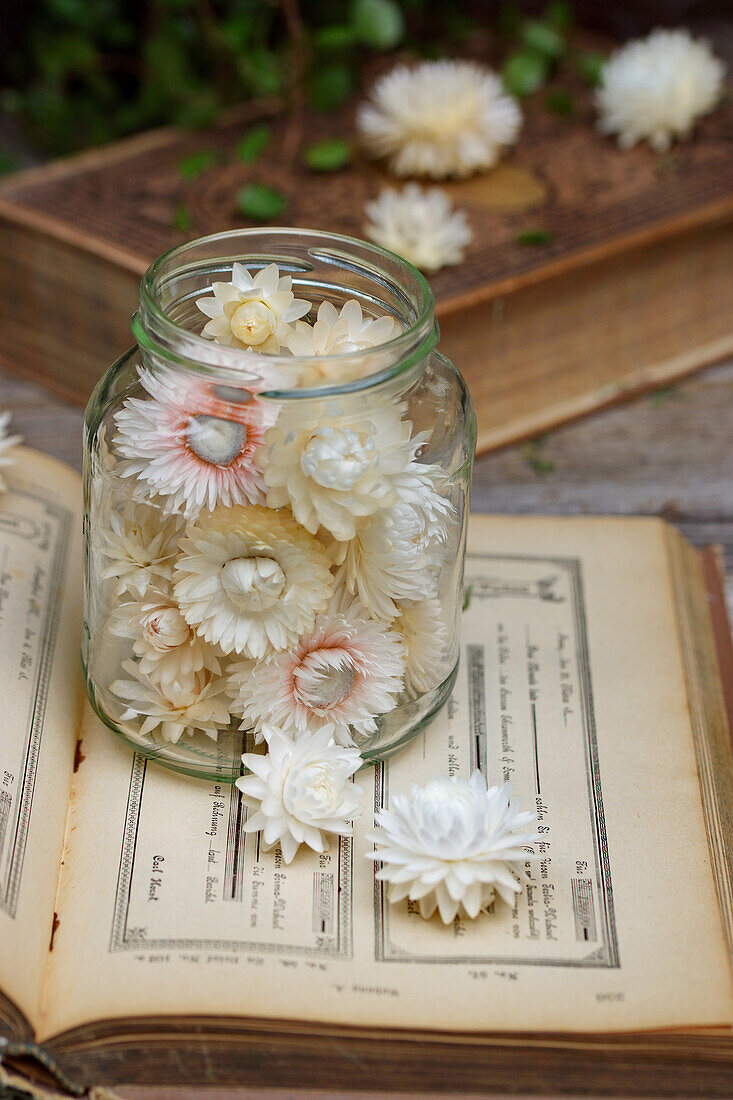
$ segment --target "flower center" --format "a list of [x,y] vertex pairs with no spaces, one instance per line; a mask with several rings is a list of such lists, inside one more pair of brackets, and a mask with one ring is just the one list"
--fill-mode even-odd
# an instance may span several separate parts
[[318,761],[297,770],[296,774],[289,774],[283,786],[283,804],[286,810],[302,821],[325,815],[332,809],[338,807],[339,797],[330,768],[322,762]]
[[302,472],[322,486],[330,489],[351,490],[373,465],[374,441],[369,439],[366,444],[354,429],[338,429],[330,427],[322,427],[313,432],[303,450],[300,461]]
[[346,653],[325,650],[308,653],[293,673],[293,681],[296,694],[304,704],[314,710],[329,711],[346,700],[353,690],[356,678],[356,671],[352,661]]
[[247,301],[237,307],[231,317],[230,324],[233,335],[242,343],[254,346],[264,343],[273,332],[275,318],[273,313],[263,302],[253,301]]
[[221,583],[228,596],[238,608],[251,612],[266,610],[279,599],[285,586],[285,575],[279,563],[274,559],[262,556],[231,558],[221,568]]
[[190,419],[186,428],[186,443],[190,450],[204,461],[213,465],[224,467],[229,465],[240,455],[247,440],[247,430],[245,425],[237,422],[209,415],[202,414],[194,416]]
[[177,609],[173,608],[165,608],[151,614],[144,623],[143,632],[148,643],[158,650],[177,648],[189,640],[192,634],[191,629]]

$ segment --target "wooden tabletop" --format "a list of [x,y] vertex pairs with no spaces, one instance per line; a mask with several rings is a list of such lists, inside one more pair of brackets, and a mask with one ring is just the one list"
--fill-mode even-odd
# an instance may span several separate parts
[[[546,438],[478,458],[475,470],[472,505],[475,511],[505,513],[661,515],[673,522],[694,545],[722,544],[726,558],[728,607],[733,612],[733,362],[709,369],[679,385],[662,390],[556,430]],[[23,434],[26,443],[81,469],[82,410],[64,403],[40,387],[0,372],[0,408],[13,410],[13,430]]]

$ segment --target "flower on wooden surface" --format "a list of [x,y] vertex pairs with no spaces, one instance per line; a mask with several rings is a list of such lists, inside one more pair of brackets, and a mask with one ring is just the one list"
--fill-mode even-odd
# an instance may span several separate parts
[[312,629],[317,614],[327,606],[334,586],[328,559],[322,545],[287,513],[256,507],[229,509],[221,507],[190,525],[180,544],[181,552],[175,564],[174,593],[183,617],[207,641],[221,647],[225,652],[260,659],[273,650],[283,650],[293,645],[305,631]]
[[150,586],[166,588],[171,579],[173,563],[177,550],[176,541],[179,529],[178,521],[174,518],[162,519],[159,512],[143,504],[129,504],[121,514],[114,512],[110,515],[108,528],[102,530],[101,550],[108,563],[101,571],[102,579],[117,579],[117,596],[129,593],[142,600]]
[[182,681],[163,684],[154,681],[143,673],[139,664],[131,660],[122,662],[122,668],[132,678],[114,680],[109,690],[126,704],[126,708],[120,715],[120,723],[140,722],[139,731],[144,737],[159,727],[163,740],[175,743],[184,735],[194,735],[197,731],[216,741],[220,729],[228,727],[230,719],[224,679],[216,677],[209,669],[203,669]]
[[596,94],[596,102],[600,113],[599,128],[606,134],[617,134],[620,147],[627,150],[643,139],[657,152],[666,152],[674,140],[687,138],[698,118],[713,109],[722,96],[725,67],[713,54],[706,42],[693,39],[686,30],[664,30],[658,29],[645,38],[632,41],[613,53],[602,71],[601,84]]
[[426,692],[438,686],[446,676],[448,671],[445,666],[448,632],[439,601],[435,599],[424,599],[401,605],[392,627],[404,637],[406,652],[406,680],[409,691],[414,694]]
[[311,307],[309,302],[293,297],[291,276],[281,276],[277,264],[271,263],[253,276],[242,264],[234,262],[232,269],[232,279],[230,283],[217,282],[212,285],[213,296],[197,299],[196,306],[209,319],[201,333],[226,346],[258,352],[276,353],[286,344],[294,322],[308,313]]
[[391,188],[384,188],[376,199],[365,206],[368,219],[365,229],[367,236],[376,243],[400,255],[427,273],[434,273],[444,266],[460,263],[473,236],[464,212],[454,210],[447,194],[438,188],[424,190],[414,183],[406,185],[401,192]]
[[163,593],[149,592],[145,600],[124,604],[114,609],[110,617],[109,630],[113,635],[133,639],[133,651],[138,658],[140,672],[165,688],[184,685],[205,668],[218,676],[221,672],[220,661],[213,651],[185,620],[174,600]]
[[349,780],[362,764],[358,749],[334,745],[327,730],[304,735],[293,742],[279,730],[264,728],[269,750],[267,755],[243,754],[242,761],[252,774],[241,777],[235,782],[246,802],[254,811],[249,814],[244,828],[247,833],[261,831],[265,850],[280,844],[285,864],[291,863],[301,843],[318,852],[327,850],[330,835],[349,836],[353,828],[353,820],[361,811],[361,791]]
[[378,80],[371,91],[370,100],[361,107],[356,121],[365,146],[373,156],[387,158],[388,168],[398,176],[424,176],[439,180],[451,176],[462,177],[492,168],[499,160],[504,149],[516,140],[521,122],[521,111],[516,100],[505,92],[500,78],[494,72],[474,62],[451,60],[425,61],[414,67],[399,65]]
[[390,405],[345,415],[339,405],[324,408],[320,424],[314,427],[304,421],[302,411],[298,409],[283,413],[275,426],[267,431],[264,446],[258,455],[267,489],[266,505],[272,508],[291,507],[294,516],[309,532],[316,533],[321,525],[339,541],[354,538],[358,520],[398,501],[396,480],[405,473],[424,437],[411,438],[411,424],[400,419],[400,409]]
[[251,390],[228,387],[226,400],[216,397],[213,387],[186,380],[182,383],[163,380],[147,372],[141,374],[142,384],[151,396],[147,399],[128,398],[115,416],[118,431],[115,437],[116,452],[124,460],[119,471],[122,477],[135,478],[146,497],[161,497],[164,511],[194,517],[204,508],[211,510],[220,504],[229,506],[260,502],[263,498],[262,473],[255,459],[255,452],[263,444],[265,429],[275,420],[276,410],[258,398]]
[[375,815],[379,827],[368,834],[376,849],[366,855],[382,864],[376,878],[389,883],[389,901],[395,903],[407,899],[418,903],[420,915],[428,920],[437,910],[443,923],[448,924],[458,916],[472,919],[494,902],[496,895],[512,906],[519,890],[522,865],[529,856],[525,849],[537,838],[521,831],[535,821],[535,814],[521,811],[517,800],[512,800],[510,784],[488,788],[481,772],[475,771],[468,780],[436,777],[424,786],[412,785],[410,796],[394,795],[391,810],[384,810]]
[[374,318],[364,316],[359,301],[348,300],[339,311],[333,303],[325,301],[319,305],[316,322],[312,326],[304,321],[297,321],[293,332],[288,338],[288,347],[294,356],[323,356],[344,354],[368,349],[380,345],[397,336],[402,331],[399,325],[389,314]]
[[229,689],[235,700],[232,709],[243,716],[243,728],[254,726],[260,739],[263,726],[277,727],[287,736],[297,738],[307,733],[326,731],[341,745],[353,744],[353,733],[366,734],[376,731],[376,718],[394,707],[402,689],[405,664],[403,643],[400,635],[383,624],[370,620],[355,600],[337,611],[333,606],[317,617],[314,628],[291,649],[280,653],[259,664],[242,663],[230,667]]
[[[9,467],[15,464],[15,459],[7,453],[12,449],[12,448],[22,442],[22,436],[18,435],[9,435],[8,431],[12,415],[10,411],[0,411],[0,467]],[[1,473],[0,474],[0,492],[7,490],[7,485]]]

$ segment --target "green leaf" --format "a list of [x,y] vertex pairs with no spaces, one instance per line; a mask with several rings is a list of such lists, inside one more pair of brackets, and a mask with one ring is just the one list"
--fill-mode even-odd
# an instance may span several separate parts
[[516,239],[517,243],[528,246],[542,246],[547,245],[553,242],[555,238],[555,234],[552,230],[538,229],[534,229],[521,232],[517,234]]
[[529,20],[522,24],[520,38],[524,46],[531,50],[554,61],[561,56],[565,48],[565,42],[563,36],[551,26],[538,20]]
[[595,51],[586,51],[578,54],[575,59],[576,68],[582,80],[589,86],[596,86],[601,83],[602,71],[606,61],[605,55]]
[[544,476],[555,471],[555,465],[553,462],[542,455],[541,451],[544,446],[545,440],[545,436],[540,436],[523,444],[520,449],[521,454],[528,466],[535,471],[538,475]]
[[239,191],[237,197],[237,208],[240,214],[254,221],[267,221],[277,218],[287,207],[288,201],[285,195],[277,189],[258,183],[254,182],[248,184]]
[[184,204],[179,204],[175,209],[172,220],[172,227],[180,232],[187,233],[191,231],[193,225],[191,213]]
[[341,64],[334,64],[320,67],[312,74],[309,83],[309,95],[312,106],[318,111],[329,112],[336,110],[348,99],[354,89],[354,76],[352,71],[348,66]]
[[464,589],[463,597],[462,610],[465,611],[469,608],[472,599],[473,589],[473,584],[468,584]]
[[316,171],[327,172],[339,170],[347,165],[351,159],[352,149],[350,142],[344,139],[335,138],[321,141],[313,144],[306,149],[303,160],[310,168]]
[[4,175],[14,172],[18,166],[18,161],[14,156],[0,151],[0,175]]
[[561,32],[569,30],[574,24],[575,20],[572,5],[564,0],[553,0],[547,6],[543,14],[543,21],[549,24]]
[[541,54],[526,50],[515,53],[509,57],[503,68],[503,79],[506,89],[517,97],[522,98],[538,90],[544,83],[548,75],[549,65],[547,58]]
[[347,24],[336,24],[320,28],[315,31],[313,38],[316,46],[325,50],[338,50],[345,49],[353,45],[356,40],[356,33],[355,28]]
[[218,160],[216,152],[209,150],[201,150],[191,154],[179,161],[178,168],[182,177],[187,180],[193,180],[199,176],[214,164]]
[[350,13],[351,21],[355,36],[361,43],[377,50],[391,50],[401,41],[404,34],[404,22],[401,10],[393,0],[353,0]]
[[264,123],[250,128],[240,139],[236,146],[235,153],[237,159],[245,163],[253,163],[259,158],[269,144],[271,137],[271,128]]
[[554,113],[561,116],[572,116],[575,112],[575,104],[573,98],[567,90],[558,88],[548,91],[545,97],[545,103],[548,109]]

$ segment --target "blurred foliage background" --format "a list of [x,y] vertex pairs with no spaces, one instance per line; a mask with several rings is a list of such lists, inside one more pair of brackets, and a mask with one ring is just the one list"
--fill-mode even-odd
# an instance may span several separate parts
[[[601,5],[592,0],[515,3],[494,3],[477,0],[257,0],[35,0],[4,0],[0,41],[0,113],[21,126],[26,139],[41,155],[57,155],[110,140],[159,124],[204,126],[226,105],[252,97],[276,98],[286,107],[296,96],[316,111],[336,111],[358,87],[365,62],[377,55],[405,50],[416,56],[435,57],[460,54],[476,36],[499,42],[506,83],[519,96],[537,91],[568,49],[574,20],[623,37],[642,32],[657,23],[673,23],[701,10],[725,11],[728,2],[679,0],[629,0]],[[589,82],[597,77],[598,59],[579,60]],[[0,168],[11,170],[13,157],[4,156]]]

